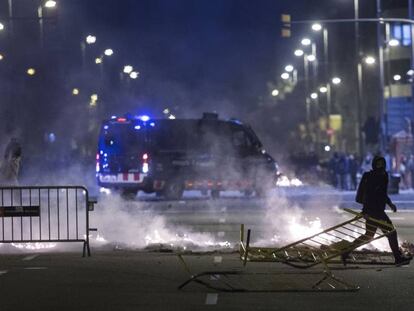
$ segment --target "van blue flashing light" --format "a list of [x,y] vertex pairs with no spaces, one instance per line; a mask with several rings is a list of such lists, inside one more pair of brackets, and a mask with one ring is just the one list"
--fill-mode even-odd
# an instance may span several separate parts
[[116,119],[118,117],[114,115],[112,117],[111,115],[111,119]]
[[150,120],[150,117],[146,115],[140,115],[142,116],[138,116],[138,120],[139,119],[144,122],[146,122]]
[[134,128],[137,130],[140,130],[141,128],[141,126],[140,125],[136,125]]
[[153,123],[152,121],[150,124],[151,127],[154,127],[155,125],[154,121]]

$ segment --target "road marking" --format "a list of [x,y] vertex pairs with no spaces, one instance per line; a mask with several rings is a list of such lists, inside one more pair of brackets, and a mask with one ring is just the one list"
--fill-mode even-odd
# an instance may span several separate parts
[[405,220],[405,217],[390,217],[391,220]]
[[219,231],[217,234],[218,237],[224,237],[225,236],[225,232],[223,231]]
[[220,218],[219,221],[219,223],[225,223],[226,221],[226,219],[224,218]]
[[213,305],[217,304],[218,296],[218,294],[216,293],[208,293],[206,297],[206,299],[205,304],[208,305]]
[[6,274],[8,271],[9,270],[0,270],[0,276]]
[[220,275],[218,274],[214,274],[216,275],[210,275],[210,280],[217,281],[220,279]]
[[222,256],[214,256],[214,263],[221,263],[222,261]]
[[45,270],[49,268],[45,267],[26,267],[23,269],[28,270]]
[[33,254],[35,255],[30,255],[23,258],[22,260],[24,261],[28,261],[32,260],[40,255],[38,254]]

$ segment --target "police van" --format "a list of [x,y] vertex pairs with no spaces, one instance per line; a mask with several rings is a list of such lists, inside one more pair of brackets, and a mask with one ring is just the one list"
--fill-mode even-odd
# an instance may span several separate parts
[[168,199],[180,199],[185,190],[197,190],[205,193],[209,191],[214,199],[220,195],[220,191],[237,190],[249,195],[254,193],[261,196],[274,186],[279,174],[277,163],[263,148],[262,144],[251,127],[237,120],[220,120],[216,113],[204,113],[201,119],[151,119],[147,116],[133,116],[116,117],[103,121],[99,137],[96,165],[97,180],[100,187],[120,190],[122,194],[135,196],[139,190],[149,193],[155,193]]

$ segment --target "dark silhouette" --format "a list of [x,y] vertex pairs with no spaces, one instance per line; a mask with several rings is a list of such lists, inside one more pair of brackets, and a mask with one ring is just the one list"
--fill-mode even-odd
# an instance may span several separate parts
[[18,185],[18,178],[20,167],[20,162],[22,154],[22,149],[20,144],[16,138],[11,138],[11,139],[7,146],[5,150],[3,161],[0,167],[0,183],[8,185]]
[[[391,221],[385,212],[385,206],[387,205],[395,212],[397,211],[397,207],[392,203],[391,199],[387,196],[388,177],[386,170],[386,163],[384,158],[379,156],[375,156],[372,162],[372,170],[364,173],[358,188],[356,198],[356,202],[363,204],[362,213],[373,218],[384,221],[393,226]],[[395,230],[387,236],[391,250],[395,258],[395,263],[398,265],[408,264],[412,258],[404,256],[399,249],[397,236],[397,232]],[[353,243],[355,246],[366,241],[370,240],[374,237],[375,233],[378,228],[384,231],[389,231],[379,224],[368,219],[366,221],[366,233],[357,238]],[[345,264],[348,253],[342,255],[342,259]]]

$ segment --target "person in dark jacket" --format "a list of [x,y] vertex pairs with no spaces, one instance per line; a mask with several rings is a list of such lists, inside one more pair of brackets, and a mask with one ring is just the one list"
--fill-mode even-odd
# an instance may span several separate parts
[[[356,198],[356,202],[363,204],[362,214],[387,223],[392,226],[394,226],[385,212],[385,206],[388,205],[394,212],[398,211],[396,205],[392,203],[391,199],[387,196],[388,179],[388,175],[386,171],[386,162],[384,158],[379,156],[375,156],[372,162],[372,170],[368,172],[365,172],[358,187]],[[412,258],[404,256],[401,252],[398,244],[397,233],[395,230],[387,236],[391,250],[394,256],[396,265],[403,265],[408,264]],[[374,237],[375,233],[378,228],[385,232],[389,231],[388,227],[381,226],[381,224],[371,221],[367,218],[366,223],[365,234],[357,238],[353,243],[355,246],[370,240]],[[345,265],[349,253],[347,253],[342,255],[342,259]]]

